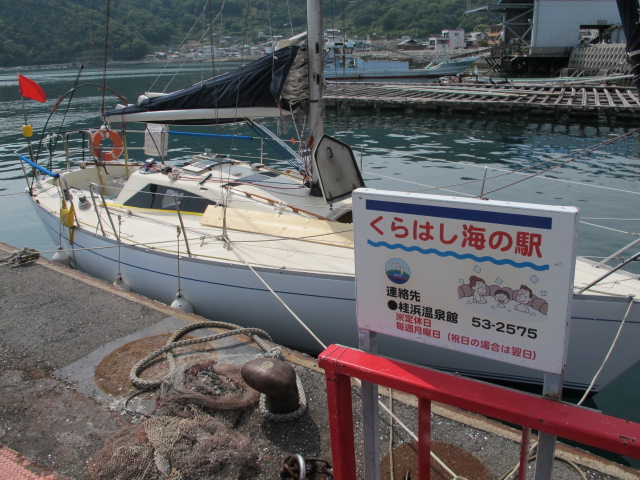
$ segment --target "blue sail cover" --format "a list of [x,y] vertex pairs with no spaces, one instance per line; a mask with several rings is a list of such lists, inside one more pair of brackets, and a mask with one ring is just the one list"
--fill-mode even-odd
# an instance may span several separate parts
[[290,70],[300,46],[289,46],[239,68],[234,71],[210,78],[191,86],[168,94],[142,100],[137,104],[119,108],[105,112],[102,116],[108,121],[114,120],[189,125],[202,125],[233,122],[243,118],[248,118],[255,111],[255,116],[267,116],[264,112],[278,112],[282,109],[291,111],[295,106],[280,98]]
[[626,39],[626,49],[633,76],[633,81],[640,95],[640,42],[639,7],[638,0],[617,0],[617,3],[622,25]]

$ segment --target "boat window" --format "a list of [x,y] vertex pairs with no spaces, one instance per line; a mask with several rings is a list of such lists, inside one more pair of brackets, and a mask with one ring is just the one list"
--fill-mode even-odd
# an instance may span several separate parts
[[176,210],[176,202],[181,212],[203,213],[209,205],[216,205],[218,203],[184,190],[155,184],[148,184],[124,203],[125,206],[162,210]]

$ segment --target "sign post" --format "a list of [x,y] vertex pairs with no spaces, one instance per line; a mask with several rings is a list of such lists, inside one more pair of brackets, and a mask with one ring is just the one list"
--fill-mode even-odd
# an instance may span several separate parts
[[[361,340],[374,332],[543,371],[561,387],[566,354],[575,262],[575,243],[578,209],[574,208],[362,189],[356,189],[353,196],[355,243],[357,321]],[[555,387],[548,387],[544,393],[551,396],[560,395]]]

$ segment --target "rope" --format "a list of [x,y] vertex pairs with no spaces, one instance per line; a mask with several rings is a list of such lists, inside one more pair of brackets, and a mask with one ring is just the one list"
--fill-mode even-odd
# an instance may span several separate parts
[[259,410],[267,420],[282,422],[287,422],[295,420],[303,416],[307,409],[307,400],[300,377],[296,373],[296,381],[299,397],[299,408],[293,412],[282,414],[278,414],[269,412],[266,403],[266,394],[260,394]]
[[23,249],[16,250],[9,255],[5,257],[0,259],[0,266],[8,265],[13,268],[13,267],[24,266],[32,264],[36,262],[40,258],[40,254],[37,250],[26,247],[21,248]]
[[[588,480],[588,478],[582,470],[576,463],[572,461],[558,456],[554,456],[554,460],[558,460],[563,462],[569,465],[574,468],[583,480]],[[516,465],[512,470],[500,477],[499,476],[500,480],[506,480],[519,471],[519,465]],[[534,442],[529,450],[530,454],[537,446],[539,442]],[[527,461],[530,462],[537,459],[537,455],[531,455]]]
[[628,296],[629,304],[626,312],[624,317],[620,324],[616,334],[612,343],[602,363],[593,378],[590,384],[586,390],[583,396],[577,404],[577,405],[581,405],[587,397],[591,389],[595,383],[605,365],[608,361],[613,350],[616,345],[622,329],[628,317],[632,307],[634,304],[634,296]]
[[27,194],[26,190],[25,192],[16,192],[12,193],[0,194],[0,197],[4,197],[16,195],[25,195]]
[[[138,388],[144,389],[159,387],[163,382],[172,372],[170,372],[165,378],[153,380],[143,380],[139,378],[140,372],[152,362],[157,357],[165,353],[170,352],[176,348],[212,341],[241,334],[245,334],[251,337],[261,349],[266,352],[270,350],[270,346],[257,336],[261,336],[271,342],[271,338],[265,331],[255,328],[242,328],[236,325],[225,322],[213,321],[207,321],[185,326],[175,332],[168,341],[166,345],[153,352],[136,364],[131,371],[129,378],[132,384]],[[200,338],[178,341],[175,340],[188,332],[201,328],[227,328],[232,330]],[[175,367],[173,356],[168,356],[171,370]]]
[[[283,360],[284,356],[279,347],[272,347],[263,340],[260,336],[271,342],[271,338],[265,331],[255,328],[242,328],[231,323],[215,321],[206,321],[182,327],[169,338],[166,345],[153,352],[136,364],[131,371],[129,378],[132,384],[138,388],[147,391],[158,387],[172,375],[176,368],[175,359],[171,353],[173,349],[185,346],[203,343],[241,334],[249,335],[259,347],[265,352],[264,356],[276,358]],[[266,395],[260,394],[259,410],[268,421],[287,422],[295,420],[303,416],[307,409],[307,400],[301,378],[296,374],[296,382],[299,398],[299,407],[293,412],[285,414],[278,414],[269,412],[266,406]],[[169,373],[163,378],[152,380],[143,380],[139,378],[139,373],[156,358],[166,352],[169,365]],[[211,328],[214,327],[231,329],[228,331],[200,338],[178,341],[176,340],[190,331],[202,328]]]
[[[378,398],[378,403],[381,408],[415,441],[418,442],[418,436],[401,420]],[[430,456],[448,473],[454,478],[458,478],[456,474],[432,451],[430,451]],[[357,385],[361,386],[361,381],[358,379],[354,379]]]
[[[238,258],[241,261],[253,272],[260,281],[274,296],[293,317],[318,343],[323,349],[327,349],[327,345],[322,342],[315,334],[295,313],[269,285],[241,255],[236,251],[238,250],[232,248],[231,250]],[[229,240],[229,246],[231,243]]]

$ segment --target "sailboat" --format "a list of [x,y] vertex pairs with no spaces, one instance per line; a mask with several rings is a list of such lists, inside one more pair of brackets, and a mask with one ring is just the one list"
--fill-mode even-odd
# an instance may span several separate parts
[[[48,155],[50,166],[26,151],[19,152],[28,179],[35,212],[73,267],[166,304],[187,308],[204,317],[264,329],[279,343],[306,352],[319,352],[329,343],[358,346],[352,217],[352,191],[365,186],[350,146],[323,133],[322,106],[323,41],[320,1],[308,1],[309,31],[285,42],[273,53],[242,68],[167,94],[147,92],[133,105],[120,105],[104,112],[95,129],[63,132],[47,140],[62,147]],[[633,275],[579,258],[576,262],[576,282],[564,383],[566,388],[600,390],[640,360],[636,339],[640,334],[640,281]],[[531,384],[542,384],[542,372],[391,337],[378,339],[379,354],[468,376]],[[282,140],[262,125],[259,119],[273,116],[295,118],[306,113],[308,133],[294,144]],[[223,137],[234,146],[227,151],[202,150],[186,156],[178,140],[195,137],[212,142]],[[285,160],[273,166],[266,163],[264,149],[275,148]],[[243,123],[253,134],[219,133],[226,124],[234,128]],[[251,157],[239,154],[240,146],[251,146]],[[593,381],[606,356],[608,360]]]

